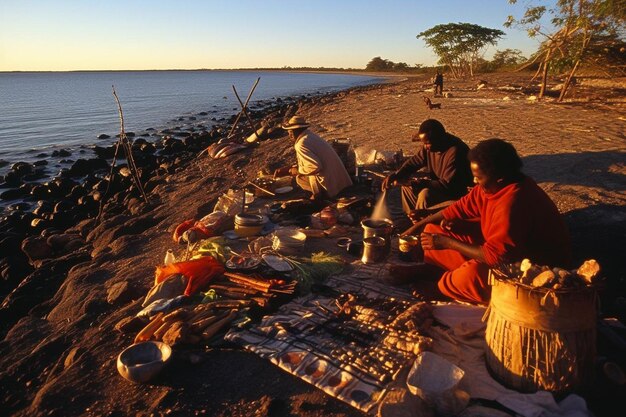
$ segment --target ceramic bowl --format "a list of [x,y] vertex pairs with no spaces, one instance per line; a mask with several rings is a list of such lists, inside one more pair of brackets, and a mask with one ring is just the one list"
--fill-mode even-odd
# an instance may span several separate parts
[[158,375],[170,360],[172,351],[168,344],[158,341],[147,341],[131,345],[119,354],[117,360],[117,368],[119,373],[127,380],[138,383],[144,383],[149,381]]

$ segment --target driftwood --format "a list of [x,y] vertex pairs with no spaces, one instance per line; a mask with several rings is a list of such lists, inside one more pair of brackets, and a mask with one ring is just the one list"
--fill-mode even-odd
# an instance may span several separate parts
[[145,202],[148,203],[149,201],[141,182],[140,176],[132,154],[132,148],[125,131],[123,112],[120,101],[116,93],[114,85],[112,87],[113,91],[113,95],[117,104],[120,121],[120,136],[117,142],[115,151],[109,175],[109,178],[105,192],[103,197],[100,201],[99,211],[94,223],[94,227],[98,225],[103,211],[104,203],[109,193],[110,187],[113,180],[113,173],[116,163],[120,147],[124,150],[133,182],[141,194]]

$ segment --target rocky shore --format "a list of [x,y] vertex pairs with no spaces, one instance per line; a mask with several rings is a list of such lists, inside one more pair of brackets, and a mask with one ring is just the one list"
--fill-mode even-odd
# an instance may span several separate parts
[[[135,314],[154,279],[154,269],[162,260],[166,249],[175,245],[171,238],[175,227],[186,219],[198,219],[211,212],[219,196],[229,188],[243,185],[263,170],[269,172],[293,159],[293,149],[279,122],[297,112],[313,123],[312,129],[328,139],[350,138],[361,151],[413,151],[410,136],[424,118],[439,118],[449,130],[472,145],[489,136],[512,140],[523,158],[526,171],[549,193],[565,216],[573,236],[577,262],[595,257],[604,268],[608,286],[602,296],[604,314],[626,316],[623,248],[626,234],[626,181],[624,121],[626,82],[597,87],[597,80],[581,81],[573,98],[564,104],[533,101],[529,75],[490,75],[484,79],[446,82],[440,110],[426,109],[421,97],[433,95],[427,77],[412,77],[396,83],[362,87],[320,97],[302,97],[266,105],[249,113],[257,125],[264,127],[262,139],[225,158],[214,159],[201,152],[228,134],[235,116],[208,131],[171,132],[151,142],[142,137],[132,138],[133,157],[148,201],[144,200],[126,163],[116,164],[113,177],[108,177],[115,146],[94,148],[96,157],[76,160],[69,169],[46,183],[35,182],[40,170],[36,164],[17,163],[3,179],[8,188],[0,194],[1,199],[24,198],[24,202],[13,205],[0,223],[0,294],[3,298],[0,311],[0,408],[8,415],[101,415],[326,416],[362,416],[360,412],[291,377],[256,356],[227,346],[180,352],[176,369],[170,369],[153,385],[132,385],[120,377],[114,365],[118,353],[133,341],[113,328],[122,318]],[[241,120],[233,138],[243,143],[251,131]]]

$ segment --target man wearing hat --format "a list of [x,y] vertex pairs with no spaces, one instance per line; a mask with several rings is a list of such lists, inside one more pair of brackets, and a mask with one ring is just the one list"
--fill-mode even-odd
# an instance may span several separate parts
[[432,119],[427,119],[421,124],[417,133],[412,136],[412,142],[421,142],[422,145],[418,152],[404,163],[401,168],[384,179],[382,183],[382,191],[396,185],[401,185],[403,211],[415,222],[426,214],[428,209],[435,205],[448,201],[456,200],[468,193],[468,187],[473,186],[473,179],[467,157],[469,147],[457,137],[447,132],[439,121]]
[[309,125],[302,116],[293,116],[282,128],[288,131],[290,139],[294,140],[294,147],[297,159],[297,166],[279,168],[274,173],[275,177],[288,175],[295,176],[297,184],[303,189],[312,192],[312,199],[334,198],[341,191],[353,183],[343,163],[331,145],[325,140],[308,130]]

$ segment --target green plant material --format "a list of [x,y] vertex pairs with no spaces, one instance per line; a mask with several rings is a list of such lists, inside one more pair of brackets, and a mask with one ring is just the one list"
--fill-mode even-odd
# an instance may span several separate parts
[[204,256],[212,256],[216,259],[223,264],[230,256],[231,252],[231,248],[226,245],[226,241],[223,237],[219,236],[206,239],[200,241],[198,246],[194,250],[194,255],[197,254]]
[[206,302],[214,301],[220,298],[216,291],[212,289],[210,289],[202,294],[205,295],[201,301],[201,304],[208,303]]
[[311,255],[310,259],[303,258],[299,261],[295,261],[291,260],[297,280],[299,281],[298,289],[301,294],[305,294],[309,292],[312,284],[323,281],[332,275],[343,271],[345,264],[340,255],[333,255],[323,252],[318,252]]

